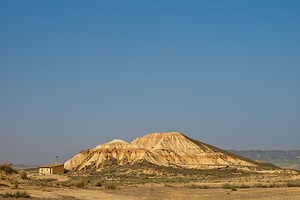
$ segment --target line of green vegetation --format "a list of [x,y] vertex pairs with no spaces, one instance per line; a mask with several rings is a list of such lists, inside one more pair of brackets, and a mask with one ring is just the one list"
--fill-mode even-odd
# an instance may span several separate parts
[[202,185],[191,184],[183,186],[186,188],[193,189],[210,189],[213,187],[206,185]]
[[23,192],[17,191],[14,193],[7,192],[4,194],[0,194],[0,196],[2,196],[4,198],[30,198],[30,195],[25,191]]
[[249,188],[252,186],[248,185],[244,184],[246,183],[238,184],[232,184],[226,183],[222,185],[221,188],[226,189],[242,188]]
[[238,189],[253,188],[266,188],[285,187],[300,187],[300,179],[297,180],[289,181],[286,183],[271,183],[267,184],[257,183],[251,185],[243,183],[241,184],[232,184],[226,183],[220,186],[214,186],[214,187],[206,185],[201,185],[191,184],[183,186],[186,188],[193,189],[207,189],[218,188],[229,189],[234,190],[240,188]]
[[300,187],[300,179],[294,179],[296,180],[291,180],[287,181],[287,187]]

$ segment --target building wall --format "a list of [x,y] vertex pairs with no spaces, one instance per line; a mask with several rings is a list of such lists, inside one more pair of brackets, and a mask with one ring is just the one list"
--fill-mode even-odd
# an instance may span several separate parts
[[42,175],[58,174],[63,174],[64,172],[64,165],[57,165],[59,166],[47,167],[40,167],[39,170],[39,174]]
[[60,166],[53,167],[53,174],[63,174],[64,172],[64,165],[60,165]]
[[52,174],[52,169],[50,168],[39,168],[39,174],[42,175],[47,175]]

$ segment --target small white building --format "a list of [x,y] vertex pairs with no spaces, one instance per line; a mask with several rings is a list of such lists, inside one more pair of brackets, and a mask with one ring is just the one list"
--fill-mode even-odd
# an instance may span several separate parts
[[64,163],[59,163],[61,164],[52,164],[41,166],[39,168],[39,175],[44,175],[59,174],[64,174]]

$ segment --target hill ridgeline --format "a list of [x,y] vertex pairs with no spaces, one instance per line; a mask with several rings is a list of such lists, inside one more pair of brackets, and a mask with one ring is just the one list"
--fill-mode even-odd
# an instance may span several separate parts
[[162,133],[152,133],[135,139],[130,143],[117,139],[107,143],[99,145],[93,149],[84,150],[65,163],[65,168],[69,170],[83,170],[85,169],[100,170],[109,165],[131,165],[137,163],[149,163],[161,166],[176,167],[191,168],[204,169],[228,167],[258,167],[260,168],[271,167],[267,164],[261,163],[218,148],[192,139],[178,132],[172,132]]

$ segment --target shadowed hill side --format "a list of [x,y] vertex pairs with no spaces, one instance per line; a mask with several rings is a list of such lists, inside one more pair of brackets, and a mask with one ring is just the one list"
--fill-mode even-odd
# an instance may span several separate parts
[[214,151],[223,153],[231,157],[233,157],[244,161],[250,163],[259,167],[265,168],[276,169],[280,168],[270,163],[264,163],[258,162],[254,160],[247,158],[237,154],[230,151],[227,151],[219,148],[202,142],[192,139],[187,136],[183,135],[187,138],[192,141],[196,144],[200,146],[201,145],[207,146],[208,147],[214,150]]
[[169,132],[167,133],[153,133],[134,139],[131,144],[121,140],[116,140],[103,144],[98,145],[96,148],[82,151],[73,158],[65,163],[65,168],[71,170],[78,170],[85,169],[100,170],[109,165],[129,165],[146,162],[161,166],[165,166],[202,169],[230,167],[250,167],[271,168],[275,168],[277,167],[257,162],[218,148],[192,139],[178,132]]
[[176,132],[170,132],[168,133],[157,133],[149,134],[141,138],[135,139],[132,143],[148,149],[153,151],[160,155],[165,155],[168,151],[172,152],[180,157],[180,162],[173,163],[179,166],[189,168],[207,168],[211,167],[234,166],[257,166],[262,164],[249,159],[245,158],[224,150],[218,148],[192,139],[180,133]]

